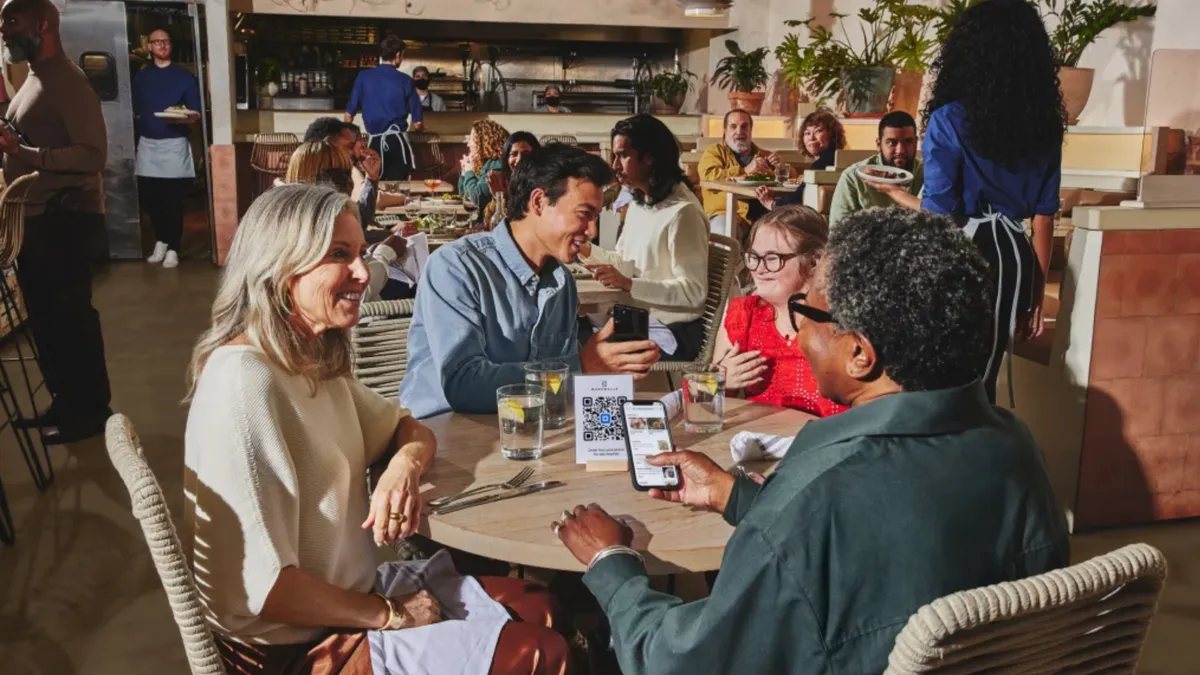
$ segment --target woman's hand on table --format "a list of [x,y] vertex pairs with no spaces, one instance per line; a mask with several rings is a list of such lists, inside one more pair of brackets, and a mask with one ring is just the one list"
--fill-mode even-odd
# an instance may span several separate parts
[[586,507],[578,504],[572,511],[564,511],[561,519],[551,525],[556,531],[557,536],[582,565],[589,565],[597,553],[606,548],[619,545],[630,546],[633,540],[633,532],[631,528],[615,519],[604,511],[601,507],[593,503]]
[[390,462],[375,487],[367,520],[362,525],[363,529],[372,529],[375,545],[390,544],[413,535],[419,524],[421,501],[419,486],[421,468],[407,457],[397,454]]
[[774,192],[765,186],[758,186],[755,191],[758,201],[768,210],[773,209],[777,200],[777,197]]
[[632,280],[620,272],[615,266],[607,264],[590,264],[585,266],[588,270],[592,272],[595,279],[601,283],[606,287],[631,292],[632,286]]
[[647,457],[645,462],[656,467],[677,466],[681,477],[681,484],[678,490],[666,491],[655,488],[650,490],[650,496],[657,499],[710,509],[719,513],[724,512],[735,481],[734,476],[724,470],[706,455],[691,451],[681,450],[676,452],[662,453]]
[[736,390],[743,389],[761,383],[768,368],[767,359],[758,351],[741,352],[739,345],[735,343],[719,360],[712,365],[725,369],[725,385],[727,389]]
[[614,321],[610,318],[602,329],[588,339],[581,350],[580,357],[582,371],[586,374],[632,373],[635,380],[643,379],[652,366],[659,361],[661,354],[657,345],[652,341],[608,342],[614,331]]

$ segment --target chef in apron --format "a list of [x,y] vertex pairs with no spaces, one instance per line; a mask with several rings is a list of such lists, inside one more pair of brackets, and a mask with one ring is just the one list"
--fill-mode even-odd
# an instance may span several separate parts
[[404,42],[394,35],[387,35],[380,44],[380,62],[377,67],[361,71],[356,78],[346,110],[345,121],[352,124],[356,115],[362,113],[364,126],[369,136],[369,147],[379,153],[382,160],[381,181],[404,181],[417,168],[413,150],[408,138],[409,120],[414,131],[422,128],[422,107],[411,77],[399,70],[403,57]]
[[149,37],[148,48],[153,61],[136,74],[133,80],[134,111],[138,122],[138,138],[135,167],[142,209],[149,215],[155,234],[155,248],[146,261],[169,268],[177,266],[183,228],[184,200],[195,177],[195,171],[188,126],[199,120],[201,106],[197,79],[191,72],[172,62],[172,44],[170,35],[164,30],[154,30]]

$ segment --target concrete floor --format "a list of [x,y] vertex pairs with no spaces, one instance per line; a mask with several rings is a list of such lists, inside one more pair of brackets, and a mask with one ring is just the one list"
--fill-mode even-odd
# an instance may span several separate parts
[[[129,495],[110,464],[101,439],[51,451],[57,479],[46,493],[35,490],[9,431],[0,431],[0,471],[16,523],[17,544],[0,548],[0,672],[10,675],[166,675],[188,673],[177,630],[138,526],[128,511]],[[174,271],[134,262],[112,264],[97,281],[96,302],[103,319],[115,410],[132,417],[175,515],[182,512],[182,434],[185,422],[184,373],[193,343],[205,327],[218,273],[207,262],[187,261]],[[1170,579],[1147,645],[1140,672],[1152,675],[1200,674],[1200,520],[1077,536],[1072,544],[1077,561],[1135,541],[1144,541],[1163,549],[1170,563]]]

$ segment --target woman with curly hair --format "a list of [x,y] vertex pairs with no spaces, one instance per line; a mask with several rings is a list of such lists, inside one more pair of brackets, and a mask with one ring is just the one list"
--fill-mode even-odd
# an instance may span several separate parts
[[486,178],[491,171],[502,171],[504,164],[504,145],[509,133],[504,127],[494,121],[485,119],[477,121],[472,125],[467,144],[468,153],[461,159],[461,174],[458,183],[458,191],[464,199],[474,204],[477,208],[475,220],[481,220],[485,209],[493,198]]
[[[996,380],[1003,355],[1012,339],[1033,339],[1042,333],[1042,304],[1052,245],[1053,219],[1059,207],[1061,151],[1067,122],[1052,47],[1037,11],[1025,0],[989,0],[971,8],[957,21],[933,67],[938,76],[924,114],[925,135],[922,152],[925,165],[923,199],[909,195],[905,187],[870,184],[905,206],[950,215],[961,225],[992,267],[995,286],[995,332],[991,354],[982,375],[990,398],[995,401]],[[1024,219],[1032,219],[1032,246],[1023,226]]]
[[[814,160],[810,168],[814,170],[825,170],[834,166],[836,151],[846,147],[846,138],[843,126],[833,113],[827,110],[818,110],[806,116],[801,124],[797,138],[801,149],[806,155]],[[766,187],[760,187],[757,191],[758,200],[768,209],[791,205],[802,206],[805,187],[802,183],[795,192],[780,197]]]

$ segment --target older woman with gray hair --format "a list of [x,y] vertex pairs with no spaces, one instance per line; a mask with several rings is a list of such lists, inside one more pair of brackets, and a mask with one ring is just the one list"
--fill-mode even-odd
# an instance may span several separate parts
[[[352,377],[349,331],[356,323],[369,276],[362,258],[366,247],[355,207],[345,195],[329,187],[298,185],[273,189],[255,201],[236,232],[212,312],[212,325],[197,342],[190,369],[191,404],[185,439],[186,522],[193,536],[194,570],[227,673],[343,673],[347,675],[450,672],[475,674],[564,673],[568,669],[566,641],[551,629],[556,608],[542,589],[513,579],[461,577],[444,551],[428,561],[386,564],[377,570],[375,547],[414,534],[420,518],[419,478],[435,456],[436,438],[394,401],[375,394]],[[386,461],[373,495],[367,495],[366,467]],[[510,623],[510,612],[523,621]]]

